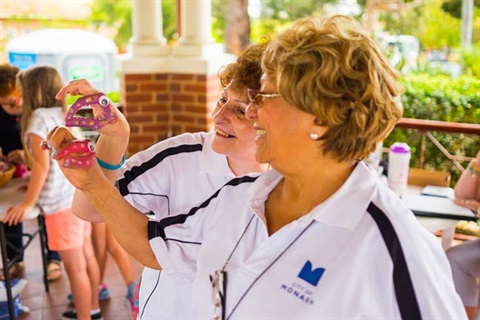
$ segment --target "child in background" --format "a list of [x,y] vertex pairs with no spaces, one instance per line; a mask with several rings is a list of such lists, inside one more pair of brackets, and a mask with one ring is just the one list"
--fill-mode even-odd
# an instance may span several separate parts
[[59,101],[54,97],[64,84],[57,70],[49,66],[35,66],[19,73],[18,78],[18,83],[22,92],[23,104],[23,113],[21,121],[22,136],[31,169],[31,174],[26,195],[24,201],[14,206],[8,210],[4,223],[11,225],[21,222],[26,212],[36,204],[40,207],[45,215],[46,227],[49,235],[48,244],[50,248],[59,252],[63,261],[73,295],[75,299],[75,310],[68,311],[63,314],[63,319],[101,319],[101,313],[98,302],[99,268],[93,252],[91,240],[91,224],[76,217],[71,211],[74,189],[64,177],[56,161],[50,158],[49,152],[41,149],[41,143],[46,139],[47,133],[56,126],[64,125],[64,121],[66,105],[65,101]]
[[105,284],[103,284],[104,275],[107,261],[107,250],[114,259],[121,273],[125,283],[127,286],[127,292],[126,297],[129,302],[131,307],[134,312],[138,304],[137,300],[134,295],[136,283],[133,279],[134,279],[131,265],[129,255],[120,245],[108,228],[105,223],[96,223],[92,225],[93,229],[92,236],[96,258],[99,264],[100,270],[100,283],[102,283],[100,289],[105,295],[99,294],[99,301],[107,295],[110,296],[109,290]]
[[[10,162],[17,165],[17,171],[14,176],[22,176],[25,172],[25,157],[21,138],[20,123],[20,119],[22,111],[22,104],[21,93],[19,89],[16,85],[16,79],[19,69],[15,66],[3,63],[0,67],[0,157],[4,157]],[[20,236],[23,232],[23,222],[12,226],[4,225],[7,240],[11,245],[7,246],[7,257],[9,261],[18,256],[18,262],[13,264],[9,271],[12,277],[17,277],[24,268],[23,253],[23,238]],[[59,279],[62,275],[60,263],[61,259],[58,253],[47,248],[47,277],[49,281]],[[3,280],[3,273],[0,273],[0,280]],[[48,238],[44,228],[43,231],[48,240]]]
[[[103,301],[108,300],[112,297],[110,291],[105,283],[103,283],[107,260],[107,252],[111,255],[115,261],[127,287],[127,292],[126,297],[134,313],[138,307],[138,297],[135,296],[135,292],[138,291],[137,284],[134,280],[129,254],[123,249],[104,223],[94,223],[92,226],[92,238],[95,255],[100,269],[100,283],[98,300]],[[68,294],[68,300],[74,303],[72,294]]]

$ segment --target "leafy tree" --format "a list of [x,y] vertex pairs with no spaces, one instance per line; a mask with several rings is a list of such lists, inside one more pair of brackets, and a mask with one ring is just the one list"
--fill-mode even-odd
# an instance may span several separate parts
[[380,19],[384,25],[384,29],[389,33],[395,35],[418,35],[418,22],[422,19],[422,15],[423,11],[421,7],[417,7],[411,10],[406,10],[399,12],[386,12],[382,14]]
[[[123,1],[113,0],[94,0],[91,4],[91,12],[90,21],[95,27],[107,26],[112,27],[117,30],[114,41],[121,51],[124,51],[127,44],[132,36],[132,1],[122,0]],[[162,0],[162,12],[164,36],[168,39],[172,39],[172,38],[176,32],[176,0]]]
[[266,0],[262,2],[262,8],[261,17],[262,19],[266,18],[269,19],[278,20],[284,23],[288,21],[292,21],[302,17],[315,15],[319,15],[324,5],[328,3],[332,3],[337,2],[330,0]]
[[461,21],[455,18],[441,10],[441,2],[433,1],[427,3],[423,8],[422,19],[419,23],[419,32],[418,37],[425,47],[430,48],[453,47],[458,47],[460,44],[460,39]]
[[131,9],[132,5],[130,1],[102,0],[96,0],[91,3],[91,13],[90,20],[93,25],[97,27],[100,27],[104,25],[115,28],[117,32],[113,40],[122,52],[132,35],[131,14]]
[[[442,3],[442,9],[443,11],[448,13],[454,17],[459,19],[461,18],[462,6],[462,0],[449,0]],[[480,0],[474,0],[474,7],[480,8]]]

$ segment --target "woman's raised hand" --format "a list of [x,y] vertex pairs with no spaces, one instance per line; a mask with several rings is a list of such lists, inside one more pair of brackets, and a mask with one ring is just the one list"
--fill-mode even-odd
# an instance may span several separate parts
[[[127,121],[123,114],[110,101],[111,107],[111,114],[108,115],[115,117],[116,121],[111,121],[97,129],[97,131],[104,135],[119,138],[128,139],[130,131],[130,129]],[[91,83],[85,79],[80,79],[71,81],[60,90],[56,96],[57,99],[61,100],[65,98],[68,94],[73,95],[94,95],[100,92],[93,87]],[[104,115],[102,107],[97,104],[92,104],[93,113],[95,119],[100,120]],[[81,123],[77,125],[81,128]]]

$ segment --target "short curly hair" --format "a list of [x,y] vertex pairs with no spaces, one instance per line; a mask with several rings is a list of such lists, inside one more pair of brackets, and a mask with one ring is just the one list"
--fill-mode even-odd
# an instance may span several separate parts
[[312,18],[303,18],[277,36],[269,45],[265,51],[262,63],[262,68],[269,78],[276,83],[278,91],[288,103],[303,111],[314,115],[319,123],[328,127],[327,131],[322,138],[324,152],[331,154],[340,161],[363,159],[375,150],[377,143],[385,138],[403,114],[403,108],[399,97],[402,91],[398,82],[399,74],[388,62],[380,45],[369,36],[356,19],[338,15],[324,19]]
[[222,68],[219,73],[219,76],[222,87],[228,86],[231,90],[240,92],[249,89],[259,90],[260,86],[260,79],[262,74],[261,63],[262,56],[268,42],[267,40],[264,40],[257,44],[252,44],[245,48],[238,56],[235,62],[233,62]]
[[8,64],[4,64],[0,65],[0,97],[5,97],[10,95],[15,91],[16,87],[16,77],[19,71],[19,68],[15,66]]

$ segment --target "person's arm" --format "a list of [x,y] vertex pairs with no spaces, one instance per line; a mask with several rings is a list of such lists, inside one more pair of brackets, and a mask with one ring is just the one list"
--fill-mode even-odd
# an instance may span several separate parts
[[132,206],[120,195],[118,191],[107,178],[97,174],[98,180],[87,189],[83,190],[84,195],[107,224],[109,228],[122,247],[141,263],[150,268],[157,269],[161,268],[154,254],[149,242],[148,235],[148,218],[143,214]]
[[[144,214],[137,210],[127,202],[104,174],[98,164],[94,162],[87,168],[79,168],[72,166],[65,166],[65,157],[57,160],[65,176],[78,191],[82,193],[85,201],[107,224],[115,237],[119,242],[122,247],[141,263],[150,268],[159,269],[160,265],[157,261],[148,239],[148,218]],[[72,142],[76,138],[65,128],[60,127],[53,130],[48,134],[47,139],[51,143],[42,145],[45,149],[48,145],[54,151],[58,153]]]
[[[103,162],[114,166],[120,164],[125,154],[129,139],[130,132],[130,128],[124,116],[119,110],[115,108],[115,115],[117,119],[116,123],[109,124],[98,130],[100,135],[96,145],[96,157]],[[83,191],[76,189],[72,205],[72,210],[76,215],[85,220],[93,222],[102,222],[102,217],[95,210],[93,206],[89,203],[87,197],[81,193]],[[89,95],[98,93],[97,89],[93,88],[91,84],[86,79],[71,81],[71,82],[62,88],[57,95],[57,99],[64,99],[68,94],[75,95]],[[113,184],[118,174],[118,170],[102,169],[106,178]],[[97,112],[94,109],[94,114]]]
[[20,149],[16,149],[18,150],[12,150],[12,151],[8,153],[7,158],[8,161],[15,164],[21,163],[25,163],[25,155],[24,150]]
[[469,208],[479,213],[480,211],[480,150],[474,159],[470,163],[467,168],[463,173],[454,188],[455,192],[455,203],[462,206]]
[[50,166],[50,156],[48,152],[41,149],[40,145],[42,141],[40,137],[34,134],[30,134],[29,136],[32,152],[33,160],[33,164],[31,169],[31,173],[25,198],[23,202],[12,207],[7,212],[7,217],[3,220],[9,224],[9,225],[16,224],[22,221],[26,213],[35,206],[35,205],[46,180]]

